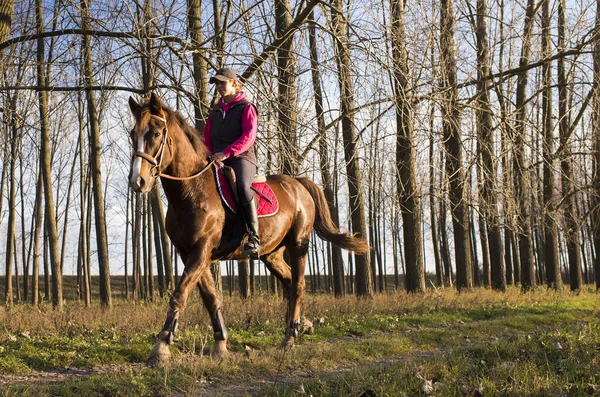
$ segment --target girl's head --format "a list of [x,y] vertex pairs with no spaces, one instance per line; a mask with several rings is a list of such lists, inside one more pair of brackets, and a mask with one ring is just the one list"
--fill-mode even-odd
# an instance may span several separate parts
[[214,76],[210,78],[209,83],[216,84],[217,91],[221,97],[226,97],[231,95],[235,95],[242,91],[242,83],[238,80],[236,72],[230,68],[223,68],[218,70]]

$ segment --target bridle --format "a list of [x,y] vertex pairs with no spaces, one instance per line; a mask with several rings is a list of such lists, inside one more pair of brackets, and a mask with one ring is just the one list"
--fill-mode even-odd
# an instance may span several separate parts
[[164,124],[163,136],[156,156],[152,156],[142,151],[135,151],[132,156],[132,162],[137,156],[147,161],[153,165],[150,172],[152,178],[162,177],[173,180],[183,181],[193,179],[199,176],[207,170],[215,161],[211,161],[198,172],[190,176],[184,177],[179,177],[165,174],[160,171],[160,167],[162,163],[165,147],[167,145],[172,154],[172,138],[169,137],[169,132],[166,118],[156,115],[151,115],[151,117],[162,121]]

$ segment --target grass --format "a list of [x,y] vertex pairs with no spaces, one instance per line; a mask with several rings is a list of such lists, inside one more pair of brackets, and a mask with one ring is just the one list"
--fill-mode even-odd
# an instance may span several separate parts
[[596,291],[586,290],[578,294],[541,290],[525,294],[514,288],[502,293],[480,289],[460,294],[452,290],[430,291],[423,295],[393,293],[376,295],[372,299],[336,298],[323,295],[307,295],[302,313],[315,323],[315,334],[301,337],[293,350],[284,353],[277,348],[283,337],[284,302],[276,297],[261,295],[246,301],[233,297],[225,297],[224,313],[229,329],[230,357],[220,362],[207,356],[213,339],[210,324],[196,293],[182,315],[171,362],[162,368],[147,368],[144,364],[166,313],[167,301],[137,304],[117,300],[113,309],[107,312],[96,306],[87,309],[70,301],[62,312],[56,312],[46,305],[36,308],[24,305],[0,313],[0,396],[27,395],[53,396],[206,395],[256,395],[297,396],[302,388],[308,396],[414,396],[432,394],[446,396],[493,395],[512,396],[535,395],[577,396],[600,394],[600,313]]

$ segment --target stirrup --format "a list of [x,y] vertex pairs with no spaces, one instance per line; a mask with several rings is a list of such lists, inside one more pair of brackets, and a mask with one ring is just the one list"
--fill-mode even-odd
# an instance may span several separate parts
[[254,241],[247,241],[249,242],[243,244],[242,251],[242,255],[244,256],[248,256],[252,259],[259,259],[260,256],[259,253],[260,246],[258,242]]

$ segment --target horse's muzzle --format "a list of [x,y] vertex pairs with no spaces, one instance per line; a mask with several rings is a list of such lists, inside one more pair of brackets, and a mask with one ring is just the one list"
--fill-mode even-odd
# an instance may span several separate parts
[[149,192],[152,186],[152,180],[150,179],[149,181],[144,178],[140,176],[136,176],[138,177],[133,177],[131,178],[129,183],[131,188],[136,192],[140,193],[144,193]]

